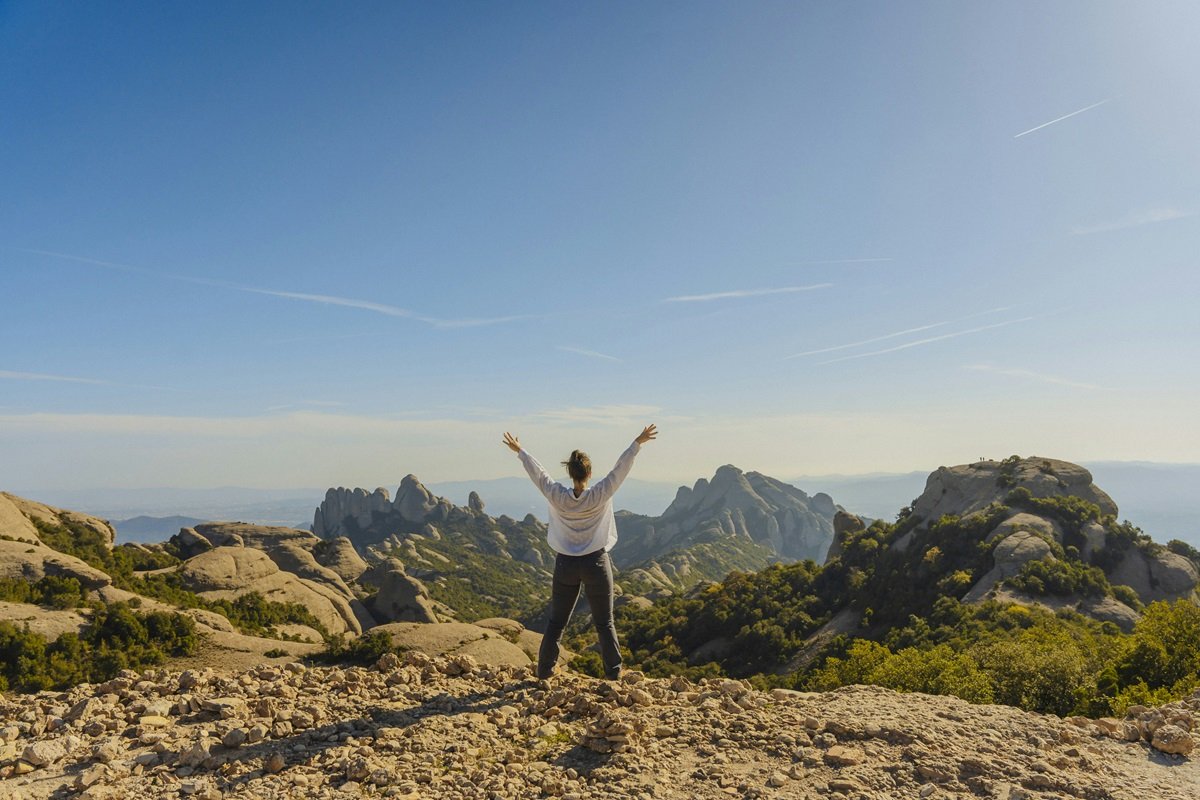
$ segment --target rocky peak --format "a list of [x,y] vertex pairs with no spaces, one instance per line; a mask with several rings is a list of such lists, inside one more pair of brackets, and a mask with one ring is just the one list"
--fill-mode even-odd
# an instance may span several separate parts
[[[755,546],[757,555],[745,553],[749,561],[761,561],[760,567],[770,563],[770,553],[783,560],[822,559],[832,537],[832,518],[837,509],[828,494],[812,498],[799,489],[757,472],[745,472],[733,465],[724,465],[717,469],[711,479],[699,478],[692,487],[680,486],[673,503],[658,517],[618,514],[618,526],[623,538],[621,547],[613,554],[626,566],[705,543],[728,537],[735,537]],[[753,566],[748,562],[737,567],[743,569]]]
[[1023,487],[1035,498],[1075,496],[1097,505],[1103,514],[1116,516],[1118,507],[1109,496],[1093,484],[1091,473],[1081,466],[1061,460],[1040,457],[1014,458],[1001,461],[985,460],[952,467],[941,467],[929,476],[925,490],[912,506],[913,514],[930,523],[947,514],[965,516],[985,508],[994,502],[1002,503],[1012,490]]
[[479,513],[483,513],[485,508],[484,502],[476,491],[471,491],[468,498],[468,507],[472,512]]

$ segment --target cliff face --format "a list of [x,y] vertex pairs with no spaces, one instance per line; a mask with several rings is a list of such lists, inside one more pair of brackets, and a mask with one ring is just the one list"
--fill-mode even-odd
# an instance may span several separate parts
[[620,542],[613,555],[618,565],[639,570],[652,582],[686,586],[701,579],[720,578],[731,569],[756,570],[776,561],[823,560],[833,538],[833,518],[838,510],[831,497],[822,493],[811,497],[795,487],[756,472],[746,473],[728,464],[718,469],[711,480],[701,479],[692,487],[680,487],[672,504],[658,517],[627,514],[618,515]]

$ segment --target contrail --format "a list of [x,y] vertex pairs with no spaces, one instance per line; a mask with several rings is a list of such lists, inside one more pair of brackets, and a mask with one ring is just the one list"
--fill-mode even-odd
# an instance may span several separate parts
[[6,379],[32,381],[64,382],[97,385],[110,385],[110,381],[86,378],[14,371],[0,370],[0,379]]
[[944,340],[1006,326],[1035,319],[1034,315],[993,324],[914,341],[881,350],[847,356],[817,363],[824,365],[885,354]]
[[785,360],[846,349],[902,336],[947,325],[949,321],[935,323],[912,328],[851,343],[797,353],[785,357]]
[[739,298],[808,291],[832,287],[831,283],[763,289],[745,289],[699,295],[688,295],[664,298],[663,302],[703,302],[722,299]]
[[622,360],[614,356],[595,351],[566,346],[557,346],[556,349],[562,351],[590,357],[620,362]]
[[890,339],[975,318],[981,316],[998,313],[1009,310],[1012,306],[1005,306],[946,321],[924,325],[867,339],[845,344],[807,351],[786,356],[784,360],[848,349],[876,342]]
[[1028,134],[1087,111],[1096,108],[1109,102],[1114,98],[1106,98],[1106,99],[1075,111],[1017,134],[1012,138],[1019,138]]
[[228,282],[199,278],[46,250],[14,248],[19,251],[85,263],[119,271],[133,273],[242,292],[327,305],[332,305],[369,311],[389,316],[412,319],[439,328],[457,328],[476,327],[527,319],[536,318],[536,315],[518,315],[490,318],[445,319],[422,315],[404,308],[376,302],[336,296],[257,288]]

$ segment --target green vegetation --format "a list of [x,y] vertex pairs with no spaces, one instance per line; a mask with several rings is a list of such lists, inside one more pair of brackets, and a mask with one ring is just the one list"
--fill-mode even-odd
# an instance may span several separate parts
[[354,664],[362,666],[372,665],[384,654],[390,652],[398,652],[398,648],[394,647],[388,634],[376,631],[367,633],[348,642],[342,634],[327,639],[326,648],[314,656],[315,660],[325,663]]
[[[1096,505],[1075,497],[1036,498],[1017,488],[1000,504],[965,518],[946,516],[923,528],[908,508],[891,524],[880,521],[845,538],[842,555],[821,568],[811,562],[772,567],[752,574],[732,573],[723,582],[662,600],[649,609],[618,608],[616,619],[628,662],[654,675],[749,677],[760,685],[824,690],[851,683],[874,683],[899,690],[951,694],[976,702],[998,702],[1055,714],[1119,715],[1132,703],[1160,702],[1183,696],[1200,684],[1200,608],[1189,602],[1143,604],[1129,586],[1111,586],[1103,568],[1117,564],[1130,548],[1157,548],[1137,527],[1104,516]],[[1006,583],[1033,596],[1112,597],[1145,614],[1131,634],[1073,612],[1001,603],[963,604],[962,595],[992,567],[990,533],[1016,507],[1053,519],[1062,530],[1066,547],[1051,540],[1055,562],[1032,561]],[[600,672],[599,657],[587,649],[592,640],[583,624],[575,626],[568,645],[582,653],[576,665],[596,675]],[[843,621],[848,611],[854,614],[849,633],[806,646],[806,639],[838,613]],[[1086,525],[1101,525],[1108,546],[1084,560]],[[1179,543],[1171,549],[1190,558],[1195,556]]]
[[1102,570],[1079,561],[1059,560],[1051,562],[1038,560],[1025,563],[1018,574],[1006,580],[1006,585],[1034,596],[1061,596],[1078,595],[1088,597],[1113,596],[1113,590]]
[[71,609],[86,605],[85,591],[76,578],[47,575],[32,584],[27,581],[10,579],[0,580],[0,600],[11,602],[33,604],[55,609]]
[[82,682],[107,681],[123,669],[137,669],[162,663],[167,656],[182,656],[194,652],[197,644],[194,622],[185,615],[163,612],[139,614],[126,604],[115,604],[92,610],[91,619],[80,634],[64,633],[52,642],[10,622],[0,620],[0,689],[13,689],[21,691],[61,690]]
[[396,553],[407,565],[409,572],[420,577],[433,599],[455,609],[463,622],[499,616],[530,621],[543,612],[549,597],[550,583],[547,570],[510,556],[529,548],[537,550],[549,564],[553,564],[553,554],[545,544],[543,531],[533,522],[517,521],[505,526],[505,532],[498,532],[484,519],[472,517],[442,523],[440,539],[415,535],[411,540],[436,574],[433,578],[423,576],[420,565],[404,553]]
[[[77,557],[109,575],[115,587],[183,608],[201,609],[223,615],[242,632],[251,635],[279,638],[276,626],[288,624],[306,625],[316,630],[326,639],[328,632],[303,604],[268,601],[260,593],[252,592],[232,600],[208,600],[185,588],[176,568],[182,563],[177,556],[165,550],[157,550],[129,544],[115,546],[110,550],[104,537],[88,526],[68,520],[60,526],[33,519],[42,541],[58,551]],[[57,595],[57,602],[72,602],[72,594],[65,590]],[[31,599],[16,601],[51,605],[30,595]],[[83,605],[82,591],[76,605]],[[0,596],[6,591],[13,591],[0,586]]]

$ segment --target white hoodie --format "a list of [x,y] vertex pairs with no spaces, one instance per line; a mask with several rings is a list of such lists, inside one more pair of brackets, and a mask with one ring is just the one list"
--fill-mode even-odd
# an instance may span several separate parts
[[617,540],[617,532],[612,505],[612,497],[627,476],[641,445],[635,440],[618,459],[612,470],[603,480],[587,488],[576,498],[573,489],[553,480],[539,462],[524,449],[520,450],[519,456],[530,478],[549,502],[548,545],[558,553],[574,556],[589,554],[601,550],[611,550]]

